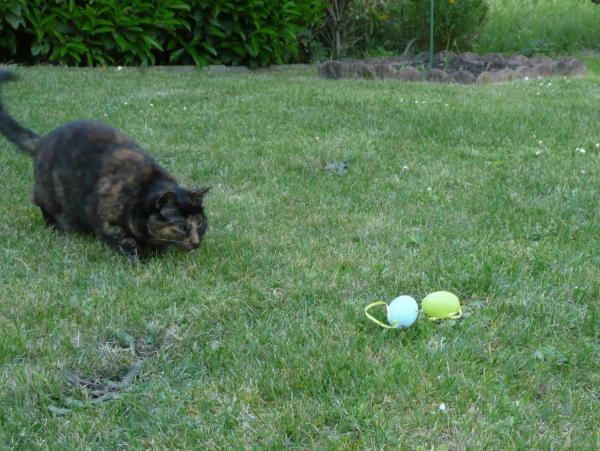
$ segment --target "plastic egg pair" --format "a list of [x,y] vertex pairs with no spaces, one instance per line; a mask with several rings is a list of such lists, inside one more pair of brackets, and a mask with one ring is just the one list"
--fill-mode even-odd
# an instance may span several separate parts
[[[403,295],[396,298],[388,305],[382,301],[378,301],[368,305],[365,309],[365,313],[370,320],[385,328],[408,328],[417,320],[419,308],[416,300],[410,296]],[[461,318],[462,313],[458,297],[452,293],[445,291],[438,291],[428,295],[422,300],[421,305],[423,312],[430,320],[453,319]],[[378,305],[385,305],[386,309],[387,325],[370,315],[368,309]]]

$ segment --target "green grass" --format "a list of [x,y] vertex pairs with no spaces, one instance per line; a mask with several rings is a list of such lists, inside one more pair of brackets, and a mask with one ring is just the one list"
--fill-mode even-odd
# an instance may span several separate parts
[[600,5],[595,5],[589,0],[488,0],[490,10],[480,34],[476,41],[476,50],[482,52],[517,52],[529,55],[537,53],[567,53],[587,49],[600,50]]
[[[589,60],[596,69],[582,78],[521,81],[483,86],[435,85],[389,81],[321,81],[310,70],[223,75],[170,71],[43,68],[20,69],[22,81],[4,86],[3,100],[19,121],[41,133],[74,118],[98,118],[126,131],[154,154],[184,185],[213,185],[207,208],[210,224],[203,248],[189,255],[174,251],[136,267],[94,238],[49,230],[29,198],[33,182],[30,159],[0,141],[0,241],[0,442],[3,449],[107,449],[302,448],[541,449],[596,449],[599,445],[600,332],[600,74],[598,60]],[[460,296],[466,316],[459,321],[434,324],[421,317],[412,329],[388,332],[367,321],[362,309],[370,302],[408,293],[418,299],[443,288]],[[88,391],[69,384],[66,375],[117,380],[142,358],[140,377],[113,400],[95,405]],[[338,175],[322,170],[328,162],[348,160],[348,174]],[[144,343],[143,350],[132,352],[134,338]]]

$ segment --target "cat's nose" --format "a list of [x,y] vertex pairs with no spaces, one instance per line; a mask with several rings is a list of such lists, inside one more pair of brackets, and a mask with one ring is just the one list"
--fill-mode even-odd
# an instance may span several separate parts
[[198,234],[195,230],[193,230],[189,237],[189,242],[190,244],[193,248],[194,249],[198,247],[200,243],[200,238]]

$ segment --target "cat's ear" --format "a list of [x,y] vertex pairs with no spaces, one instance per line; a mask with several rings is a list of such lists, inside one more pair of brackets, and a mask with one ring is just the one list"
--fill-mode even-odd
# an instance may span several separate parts
[[211,187],[202,187],[204,188],[194,189],[189,191],[189,197],[192,203],[197,205],[201,205],[204,197],[211,189]]
[[166,204],[171,203],[173,204],[176,203],[177,197],[175,192],[171,191],[166,191],[164,192],[159,194],[156,198],[155,202],[155,206],[157,210],[161,210]]

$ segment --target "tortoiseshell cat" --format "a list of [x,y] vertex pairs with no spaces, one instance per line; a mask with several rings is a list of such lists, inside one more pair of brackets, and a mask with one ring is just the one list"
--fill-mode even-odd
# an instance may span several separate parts
[[[35,186],[32,199],[41,210],[46,223],[64,231],[77,230],[92,233],[105,240],[110,246],[123,252],[134,262],[144,248],[159,248],[169,245],[175,245],[189,251],[198,247],[206,231],[207,222],[203,207],[203,198],[210,188],[187,190],[179,186],[172,177],[135,143],[122,133],[104,125],[90,121],[75,121],[58,128],[45,136],[41,136],[19,125],[4,109],[0,101],[0,131],[15,145],[34,159]],[[0,83],[18,78],[11,72],[1,70]]]

